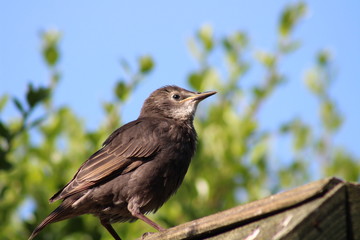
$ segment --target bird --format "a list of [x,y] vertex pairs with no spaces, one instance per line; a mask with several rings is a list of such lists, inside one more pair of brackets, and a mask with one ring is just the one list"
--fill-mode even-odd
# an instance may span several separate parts
[[112,236],[116,240],[122,240],[111,224],[118,222],[132,222],[140,219],[159,231],[165,231],[163,227],[148,218],[145,214],[155,212],[177,191],[185,176],[196,149],[197,135],[193,123],[196,110],[199,103],[206,98],[217,93],[216,91],[198,92],[190,91],[174,85],[167,85],[156,90],[145,100],[137,119],[126,124],[117,129],[106,139],[101,148],[92,155],[83,163],[75,174],[71,181],[49,199],[50,203],[62,199],[61,204],[44,219],[34,230],[30,236],[30,240],[39,234],[48,224],[72,218],[85,214],[91,214],[99,218],[101,224]]

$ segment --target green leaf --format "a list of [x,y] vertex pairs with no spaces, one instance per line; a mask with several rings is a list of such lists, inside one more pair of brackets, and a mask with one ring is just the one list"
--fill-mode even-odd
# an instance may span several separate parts
[[241,32],[235,32],[234,34],[229,36],[230,37],[226,37],[222,40],[222,44],[226,51],[228,52],[232,52],[236,53],[237,56],[238,52],[247,47],[249,41],[247,36],[245,33]]
[[115,94],[119,100],[124,101],[128,98],[131,91],[130,87],[128,87],[124,81],[119,81],[116,85],[115,90]]
[[327,167],[326,171],[327,175],[332,176],[338,176],[345,179],[349,181],[358,181],[360,168],[357,159],[346,151],[346,150],[341,148],[337,148],[334,152],[332,157],[333,161],[332,165]]
[[255,56],[265,67],[269,68],[273,68],[275,65],[277,61],[276,56],[270,53],[269,53],[262,51],[258,51]]
[[4,95],[0,97],[0,112],[4,109],[5,105],[6,105],[9,98],[10,97],[6,94],[4,94]]
[[220,78],[216,70],[216,69],[211,68],[207,68],[197,72],[191,73],[188,77],[188,81],[192,88],[193,88],[199,91],[203,91],[208,90],[205,88],[209,87],[212,88],[212,86],[215,86],[220,80]]
[[331,57],[331,53],[327,50],[322,50],[318,53],[317,58],[317,62],[320,66],[324,66],[328,65],[329,61],[330,63]]
[[4,170],[7,171],[12,168],[13,164],[10,163],[7,158],[7,154],[6,154],[7,152],[0,148],[0,170]]
[[26,96],[28,104],[29,104],[30,108],[33,108],[38,104],[43,101],[44,101],[49,97],[50,93],[50,90],[51,89],[42,87],[34,88],[32,84],[29,84],[28,89]]
[[260,166],[262,163],[263,165],[263,160],[267,158],[266,157],[268,153],[268,146],[269,148],[268,138],[267,136],[263,136],[259,141],[253,148],[250,155],[251,161],[254,164]]
[[300,151],[305,148],[307,143],[308,143],[309,139],[309,135],[310,133],[308,128],[302,125],[300,126],[298,126],[296,130],[295,128],[294,143],[294,149],[298,151]]
[[307,8],[306,9],[306,4],[302,2],[299,2],[294,4],[288,5],[282,13],[280,18],[279,29],[281,36],[286,37],[290,34],[294,27],[300,19],[302,17],[303,17],[306,12]]
[[59,58],[59,54],[57,49],[56,46],[49,46],[43,49],[43,54],[46,61],[48,65],[53,66],[56,64]]
[[11,133],[7,126],[0,120],[0,136],[4,137],[6,139],[10,139],[11,137]]
[[200,89],[203,83],[203,78],[204,80],[203,74],[199,73],[193,73],[189,75],[188,80],[188,81],[190,85],[193,89],[198,89],[196,90]]
[[15,97],[12,99],[16,107],[21,113],[23,115],[27,114],[26,113],[26,112],[20,101],[16,98]]
[[198,32],[198,37],[200,40],[203,46],[206,51],[206,52],[210,52],[213,48],[214,44],[213,37],[213,30],[211,25],[207,24],[203,26],[202,26]]
[[282,125],[280,129],[280,132],[284,134],[292,134],[293,139],[292,143],[293,147],[294,150],[299,152],[305,149],[311,138],[311,130],[306,124],[301,121],[301,119],[296,118],[287,123]]
[[308,89],[314,94],[319,97],[324,95],[325,91],[324,85],[323,84],[320,80],[318,74],[319,73],[315,70],[313,69],[308,71],[307,71],[305,75],[304,81]]
[[289,123],[285,123],[281,125],[279,129],[280,133],[285,134],[291,131],[291,124]]
[[140,71],[142,74],[146,74],[150,72],[154,67],[154,62],[152,58],[153,57],[146,55],[148,56],[143,56],[139,58],[139,61]]
[[256,99],[261,99],[266,96],[266,90],[265,90],[262,88],[256,86],[256,87],[253,88],[252,91]]
[[244,48],[248,45],[249,41],[247,34],[243,32],[237,32],[239,31],[235,32],[236,33],[232,35],[232,39],[234,39],[234,40],[237,44],[243,48]]
[[330,131],[336,131],[341,126],[342,122],[342,118],[340,114],[338,113],[334,103],[333,103],[329,101],[325,101],[321,106],[321,118],[325,128]]
[[35,120],[31,122],[30,127],[35,127],[41,124],[46,118],[47,117],[41,117],[39,118],[38,118]]
[[229,38],[224,38],[222,42],[222,44],[225,49],[225,50],[230,51],[234,50],[233,49],[232,43],[231,42]]
[[58,43],[61,34],[59,32],[55,30],[51,30],[51,31],[44,32],[42,35],[43,43],[42,53],[46,63],[50,66],[52,67],[56,65],[59,59]]

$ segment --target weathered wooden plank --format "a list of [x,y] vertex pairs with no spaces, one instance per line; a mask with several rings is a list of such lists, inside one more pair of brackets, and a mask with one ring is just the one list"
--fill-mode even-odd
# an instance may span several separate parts
[[143,238],[147,240],[160,239],[200,239],[221,233],[225,231],[233,229],[260,219],[266,216],[275,214],[309,201],[323,195],[338,185],[343,183],[340,179],[333,178],[326,179],[311,183],[295,189],[274,195],[264,199],[246,204],[206,217],[183,224],[169,229],[163,232],[154,233]]
[[346,240],[351,239],[347,234],[347,220],[346,197],[346,188],[345,183],[337,186],[322,197],[308,203],[297,208],[299,211],[303,211],[305,214],[303,219],[299,219],[292,227],[285,228],[281,234],[280,231],[274,239],[279,240],[314,240],[312,239],[321,240]]
[[[217,236],[205,238],[209,240],[220,240],[225,239],[230,240],[245,239],[243,240],[259,239],[288,240],[286,239],[303,240],[323,239],[330,240],[347,240],[346,221],[346,209],[343,204],[346,196],[345,185],[338,185],[336,187],[321,198],[318,198],[282,212],[267,217],[260,220],[217,235]],[[326,223],[331,229],[330,231],[321,231],[322,223]],[[337,220],[332,221],[332,217]]]
[[348,204],[347,206],[349,213],[348,218],[348,222],[350,226],[349,233],[350,234],[352,234],[353,238],[351,239],[356,240],[360,240],[360,184],[350,183],[346,183],[347,189]]

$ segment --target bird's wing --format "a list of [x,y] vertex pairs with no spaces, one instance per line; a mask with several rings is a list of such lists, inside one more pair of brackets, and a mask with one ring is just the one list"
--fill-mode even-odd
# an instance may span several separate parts
[[103,181],[109,180],[115,176],[127,173],[137,168],[145,162],[150,160],[159,149],[159,143],[158,138],[154,137],[156,125],[151,122],[147,121],[136,120],[123,126],[110,135],[108,139],[104,142],[104,146],[90,157],[79,169],[72,180],[62,189],[51,198],[50,199],[51,202],[64,198],[89,188]]

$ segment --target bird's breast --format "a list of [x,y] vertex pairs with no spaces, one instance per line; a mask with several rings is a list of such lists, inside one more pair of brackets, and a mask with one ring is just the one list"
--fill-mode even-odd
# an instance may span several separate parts
[[152,160],[145,163],[133,172],[129,184],[129,196],[142,195],[139,205],[143,205],[143,211],[154,211],[162,205],[179,187],[182,182],[187,171],[192,157],[195,151],[196,139],[196,133],[190,129],[178,129],[172,128],[161,136],[161,146],[159,151]]

